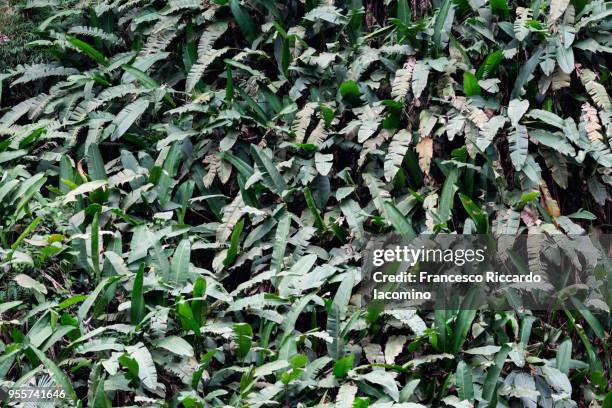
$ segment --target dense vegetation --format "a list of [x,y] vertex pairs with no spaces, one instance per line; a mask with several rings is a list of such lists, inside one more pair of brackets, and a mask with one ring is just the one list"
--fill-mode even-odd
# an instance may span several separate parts
[[2,113],[0,125],[0,385],[24,385],[49,377],[67,391],[70,406],[335,406],[340,407],[497,406],[610,406],[610,301],[596,309],[538,314],[527,311],[424,311],[363,309],[353,288],[359,284],[361,256],[368,234],[445,232],[507,234],[576,234],[610,230],[612,104],[609,95],[612,6],[604,1],[408,0],[297,1],[245,0],[103,0],[99,2],[30,0],[20,8],[40,21],[27,49],[47,51],[46,60],[14,65],[2,75]]
[[20,5],[13,5],[0,1],[0,72],[5,72],[20,64],[43,62],[46,58],[45,50],[41,48],[27,47],[28,42],[37,39],[35,22],[39,16],[21,11]]

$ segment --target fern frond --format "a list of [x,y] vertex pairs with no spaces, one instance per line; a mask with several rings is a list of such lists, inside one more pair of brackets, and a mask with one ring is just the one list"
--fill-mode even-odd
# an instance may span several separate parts
[[485,79],[489,78],[491,74],[495,71],[504,58],[502,50],[497,50],[487,55],[487,56],[477,71],[476,76],[479,79]]
[[581,120],[584,124],[584,128],[590,141],[593,142],[597,140],[601,141],[605,139],[604,138],[601,132],[602,128],[599,121],[597,110],[586,101],[582,106],[582,111]]
[[[146,73],[155,63],[165,60],[171,54],[168,52],[159,52],[161,53],[156,53],[137,57],[131,65],[134,68]],[[122,83],[128,83],[132,82],[137,79],[131,74],[126,71],[122,77]]]
[[468,119],[476,125],[480,130],[484,129],[489,120],[488,116],[486,114],[483,110],[479,108],[473,107],[470,104],[468,107],[469,114],[468,115]]
[[145,0],[129,0],[124,3],[118,6],[117,5],[117,10],[122,13],[129,9],[133,8],[145,2]]
[[4,114],[0,120],[0,128],[8,128],[18,121],[22,116],[26,114],[37,101],[37,97],[34,97],[23,101],[15,106],[10,110]]
[[298,228],[296,232],[293,236],[289,238],[288,242],[294,246],[293,255],[294,261],[298,261],[306,252],[307,247],[310,245],[310,241],[314,234],[316,233],[317,229],[313,227],[301,227],[303,228]]
[[527,236],[526,244],[527,248],[528,262],[529,271],[535,275],[546,276],[546,269],[545,264],[541,261],[541,256],[544,251],[544,247],[545,243],[544,235],[540,232],[531,231],[535,228],[530,228],[530,232]]
[[308,137],[307,140],[308,143],[320,147],[327,138],[328,134],[325,128],[325,122],[321,119],[313,130]]
[[154,25],[147,30],[148,35],[154,35],[159,34],[173,29],[180,23],[181,18],[178,14],[174,16],[161,16]]
[[79,105],[77,106],[82,99],[84,99],[84,91],[76,92],[67,95],[63,100],[64,107],[60,113],[60,117],[64,120],[68,119]]
[[408,130],[402,129],[394,135],[389,145],[388,153],[385,158],[384,167],[384,174],[387,182],[391,182],[401,167],[404,158],[408,150],[411,140],[411,134]]
[[185,113],[194,112],[198,112],[205,113],[209,111],[209,110],[206,106],[199,103],[190,103],[182,106],[165,112],[166,115],[180,115]]
[[311,118],[315,111],[316,103],[310,102],[305,104],[305,105],[296,115],[292,125],[292,130],[295,134],[295,139],[296,143],[303,143],[305,139],[307,129],[310,123]]
[[207,67],[219,56],[226,52],[229,48],[224,48],[220,50],[213,49],[213,46],[217,39],[226,31],[228,26],[227,22],[217,22],[208,27],[206,31],[201,36],[198,47],[198,58],[196,63],[192,67],[187,77],[186,86],[186,92],[191,92],[204,73]]
[[358,80],[361,76],[368,68],[371,64],[379,60],[379,50],[370,47],[366,45],[362,45],[364,46],[359,47],[359,52],[353,64],[350,65],[350,68],[347,73],[347,78],[354,80]]
[[108,33],[99,28],[95,27],[83,26],[76,26],[71,28],[68,32],[70,34],[80,35],[94,38],[111,43],[121,42],[120,38],[116,34]]
[[527,158],[528,152],[528,136],[527,129],[524,125],[518,124],[513,131],[509,134],[509,142],[510,154],[511,160],[516,170],[521,170],[525,164]]
[[203,178],[204,187],[209,188],[211,187],[218,173],[220,165],[221,159],[218,155],[214,154],[209,154],[204,158],[203,163],[208,164],[207,173]]
[[223,215],[222,220],[218,228],[216,236],[218,242],[226,242],[230,236],[234,228],[234,227],[241,217],[245,206],[242,197],[239,193],[234,200],[223,209]]
[[145,45],[141,50],[140,55],[147,55],[156,53],[164,51],[170,44],[182,31],[184,24],[181,24],[177,26],[162,32],[154,34],[149,36]]
[[32,65],[19,67],[22,75],[11,83],[11,86],[22,84],[54,76],[67,76],[76,74],[79,72],[77,69],[64,67],[53,64],[36,64]]
[[391,194],[386,190],[384,182],[372,174],[367,172],[363,177],[367,187],[373,200],[374,205],[380,214],[383,215],[387,212],[386,211],[384,204],[387,200],[391,198]]
[[89,119],[87,124],[88,126],[88,130],[86,139],[84,147],[85,151],[89,150],[90,145],[98,143],[100,141],[102,132],[104,127],[104,124],[112,120],[111,118],[95,118],[93,119]]
[[226,53],[230,49],[227,47],[223,47],[225,48],[212,50],[200,56],[197,63],[193,65],[193,66],[188,76],[186,84],[186,91],[188,92],[192,91],[195,86],[202,76],[210,64],[214,62],[217,58]]
[[612,104],[608,95],[605,87],[598,82],[597,82],[595,74],[591,70],[587,69],[583,69],[581,72],[580,78],[587,91],[595,103],[597,107],[603,110],[609,114],[612,112]]
[[91,100],[82,102],[79,106],[75,108],[69,119],[71,120],[78,121],[85,119],[88,113],[95,110],[104,104],[114,99],[126,96],[127,95],[137,95],[148,92],[150,91],[145,88],[140,88],[132,84],[125,84],[108,88],[103,91],[95,98]]
[[416,64],[416,59],[412,56],[404,65],[404,67],[396,72],[396,75],[392,87],[391,95],[395,100],[399,101],[404,100],[407,94],[410,89],[413,71]]
[[391,138],[391,134],[388,130],[383,130],[376,136],[365,141],[362,148],[358,161],[358,165],[361,166],[365,163],[368,155],[369,154],[377,150],[382,143],[384,143],[390,136]]
[[28,119],[33,120],[37,119],[49,103],[54,97],[53,95],[49,95],[45,93],[41,93],[41,94],[37,96],[35,100],[32,104],[29,110],[28,115]]
[[199,0],[169,0],[167,7],[160,13],[163,15],[167,15],[183,10],[201,10],[203,7],[203,2]]
[[419,166],[423,172],[428,175],[430,171],[430,166],[433,155],[433,139],[430,137],[425,137],[418,142],[415,149],[419,157]]
[[132,181],[139,178],[143,177],[143,174],[137,173],[129,169],[125,169],[115,174],[109,178],[108,183],[110,187],[115,187]]

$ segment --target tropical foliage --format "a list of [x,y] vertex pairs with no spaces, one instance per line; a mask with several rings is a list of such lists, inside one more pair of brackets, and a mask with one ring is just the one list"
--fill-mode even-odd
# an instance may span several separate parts
[[[38,17],[34,15],[29,16],[25,13],[21,11],[18,5],[13,5],[4,1],[0,1],[0,72],[4,72],[20,64],[40,62],[47,60],[44,49],[28,47],[27,42],[37,39],[36,30],[36,22]],[[24,97],[24,95],[17,95],[17,97]]]
[[[86,1],[28,0],[23,9],[43,16],[29,47],[48,50],[48,61],[16,65],[1,76],[4,102],[0,125],[0,377],[4,386],[21,386],[47,375],[67,392],[68,406],[335,406],[340,407],[497,406],[610,406],[610,301],[597,311],[566,311],[562,313],[384,310],[362,308],[354,288],[359,284],[361,255],[368,236],[388,233],[574,234],[610,230],[612,106],[610,95],[611,5],[603,1],[414,0],[290,1],[252,0]],[[40,89],[30,98],[16,98],[24,89]]]

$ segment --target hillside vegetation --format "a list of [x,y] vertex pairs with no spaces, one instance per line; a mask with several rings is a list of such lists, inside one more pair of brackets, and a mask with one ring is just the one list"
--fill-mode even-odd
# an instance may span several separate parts
[[[398,407],[612,407],[609,298],[592,309],[551,312],[447,310],[440,311],[386,310],[362,305],[356,292],[367,238],[393,232],[406,236],[435,233],[555,235],[611,232],[612,104],[609,94],[612,41],[612,4],[599,0],[536,0],[532,2],[499,0],[241,0],[118,0],[114,1],[30,0],[18,6],[36,25],[26,49],[45,53],[43,60],[17,61],[1,75],[0,170],[0,387],[51,382],[67,391],[64,405],[95,408],[129,406],[182,407]],[[597,272],[612,284],[611,266]],[[0,28],[0,55],[7,53]],[[527,261],[539,264],[541,252]]]

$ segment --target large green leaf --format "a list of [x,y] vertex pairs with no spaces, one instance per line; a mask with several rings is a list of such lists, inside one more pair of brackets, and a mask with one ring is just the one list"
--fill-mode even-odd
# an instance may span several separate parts
[[515,128],[509,135],[510,147],[510,157],[514,166],[517,170],[521,170],[524,166],[527,158],[528,152],[528,138],[527,129],[525,126],[518,124]]
[[282,213],[277,225],[272,255],[271,269],[277,272],[281,272],[283,259],[285,255],[291,222],[291,217],[290,213],[286,211]]
[[506,359],[511,349],[507,346],[505,344],[495,357],[494,364],[488,369],[483,387],[482,396],[484,400],[489,402],[489,406],[495,406],[496,397],[496,393],[498,386],[498,380]]
[[54,379],[60,387],[64,390],[66,394],[68,399],[75,401],[77,398],[77,396],[70,380],[64,372],[50,359],[41,351],[33,346],[30,346],[30,349],[42,363],[45,367],[50,372]]
[[113,121],[110,128],[112,130],[111,139],[113,141],[124,135],[146,110],[150,102],[143,98],[141,98],[123,108],[117,115]]
[[451,0],[443,0],[435,19],[434,26],[433,40],[434,50],[436,54],[440,51],[442,35],[443,30],[445,26],[446,21],[450,11],[453,5]]
[[144,295],[143,285],[144,279],[144,271],[145,267],[142,263],[135,277],[133,285],[131,301],[131,311],[130,309],[131,322],[136,325],[140,324],[146,313]]
[[188,281],[191,275],[189,270],[190,266],[191,246],[190,240],[186,238],[180,241],[174,252],[170,269],[170,273],[166,280],[174,285],[178,286],[183,284]]
[[458,388],[458,394],[460,399],[469,401],[473,400],[474,396],[473,381],[471,373],[470,368],[464,361],[460,361],[457,367],[455,375],[455,381]]
[[102,65],[107,65],[108,63],[106,57],[98,50],[89,44],[79,39],[71,37],[68,37],[67,39],[69,43],[73,45],[77,49],[97,62]]
[[284,179],[274,164],[271,157],[268,156],[266,152],[257,146],[251,144],[251,150],[254,155],[254,159],[261,173],[265,183],[275,192],[278,194],[282,194],[287,189],[287,185]]

